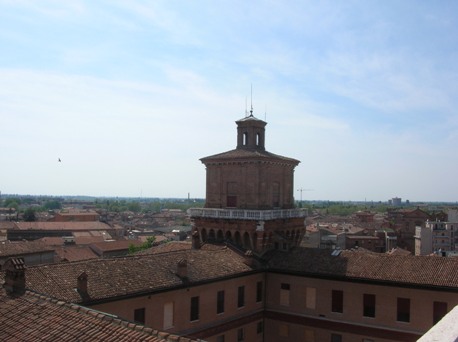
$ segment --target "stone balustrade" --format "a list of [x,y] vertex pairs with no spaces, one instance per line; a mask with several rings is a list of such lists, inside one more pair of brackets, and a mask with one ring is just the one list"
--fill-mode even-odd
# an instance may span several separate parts
[[302,217],[306,217],[307,211],[306,209],[286,209],[264,210],[255,210],[233,209],[200,208],[192,208],[188,210],[191,217],[218,218],[229,219],[252,220],[259,220],[263,221],[268,220],[292,218]]

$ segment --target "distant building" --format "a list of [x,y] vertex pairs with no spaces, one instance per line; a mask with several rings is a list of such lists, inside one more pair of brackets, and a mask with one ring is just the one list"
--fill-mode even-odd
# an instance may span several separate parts
[[100,221],[100,216],[96,211],[89,210],[62,209],[64,210],[54,212],[54,217],[48,221],[59,222],[81,222]]
[[431,215],[417,207],[416,209],[389,209],[387,213],[388,215],[387,219],[392,229],[396,232],[397,240],[397,246],[407,250],[414,254],[415,252],[415,243],[416,227],[425,227],[426,222],[431,219]]
[[54,263],[55,257],[55,249],[40,241],[25,241],[15,242],[5,241],[0,243],[0,270],[2,270],[3,266],[8,259],[13,258],[22,258],[27,266],[42,264]]
[[15,222],[14,228],[7,230],[7,238],[10,240],[34,240],[46,237],[63,237],[85,233],[97,232],[100,233],[106,232],[113,237],[117,237],[124,236],[124,229],[119,228],[114,228],[105,223],[97,221],[88,222],[84,221],[85,222]]
[[[437,220],[435,221],[427,221],[424,227],[416,227],[415,244],[416,247],[415,252],[416,255],[428,255],[432,253],[441,253],[445,254],[448,252],[453,252],[458,251],[458,221],[450,222],[442,222]],[[455,217],[453,214],[448,216],[454,219]]]
[[362,210],[355,213],[355,215],[360,223],[367,223],[374,222],[374,219],[375,213],[371,212],[367,210]]
[[418,226],[414,229],[416,229],[415,238],[415,255],[431,255],[433,251],[432,242],[432,231],[431,227],[427,226],[423,227],[422,226]]
[[397,207],[401,206],[402,204],[402,199],[397,197],[393,197],[395,198],[392,198],[389,202],[392,206]]

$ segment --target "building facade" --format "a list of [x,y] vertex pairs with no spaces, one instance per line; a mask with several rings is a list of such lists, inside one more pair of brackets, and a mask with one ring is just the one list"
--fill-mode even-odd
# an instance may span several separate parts
[[432,253],[444,253],[457,251],[458,241],[458,222],[427,221],[424,227],[417,227],[415,237],[416,246],[415,255],[428,255]]

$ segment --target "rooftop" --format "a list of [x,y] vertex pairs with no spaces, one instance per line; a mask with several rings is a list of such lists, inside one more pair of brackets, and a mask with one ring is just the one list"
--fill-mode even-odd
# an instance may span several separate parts
[[4,242],[0,242],[0,258],[3,257],[13,256],[20,255],[37,253],[54,251],[54,248],[50,247],[45,243],[41,241],[28,241],[12,242],[6,241]]
[[344,250],[339,252],[323,249],[297,248],[288,253],[274,252],[268,263],[269,270],[273,271],[315,276],[345,278],[353,280],[396,283],[402,285],[447,288],[454,291],[458,291],[458,258],[434,257],[429,256],[391,255],[367,252],[366,253]]
[[15,224],[17,229],[22,230],[66,230],[70,231],[87,230],[111,230],[112,228],[107,224],[102,222],[96,221],[91,221],[89,222],[16,222]]
[[[181,243],[173,243],[157,249],[157,254],[144,254],[120,258],[91,260],[29,267],[26,272],[26,288],[39,293],[44,293],[54,298],[76,303],[105,301],[110,299],[134,296],[184,286],[183,280],[177,274],[177,263],[182,260],[187,260],[188,273],[187,286],[250,274],[256,270],[246,264],[246,258],[228,247],[206,244],[199,250],[191,249],[189,244]],[[369,252],[335,251],[306,248],[296,248],[289,252],[271,251],[266,256],[265,270],[269,271],[308,276],[337,278],[343,280],[382,283],[395,283],[400,285],[430,288],[438,287],[454,291],[458,290],[458,258],[419,256],[393,256]],[[84,271],[88,277],[88,296],[83,297],[75,290],[78,278]],[[168,248],[178,250],[166,252]]]
[[[24,295],[17,297],[8,296],[4,289],[0,287],[0,340],[5,341],[109,341],[117,342],[122,341],[148,341],[152,342],[181,341],[180,337],[162,333],[147,327],[123,320],[117,317],[77,305],[51,299],[44,296],[35,294],[27,291]],[[190,341],[188,338],[182,341]]]
[[235,149],[229,151],[205,157],[200,159],[202,163],[206,164],[212,162],[222,162],[237,159],[241,161],[246,160],[251,161],[255,160],[266,161],[279,161],[296,166],[300,163],[298,160],[291,158],[286,157],[262,150],[240,149]]
[[26,272],[26,288],[39,293],[45,293],[51,297],[70,302],[79,303],[84,301],[81,295],[75,290],[78,276],[85,272],[88,277],[88,302],[105,300],[109,298],[128,296],[174,288],[183,287],[183,280],[176,275],[178,262],[183,259],[187,260],[188,274],[187,285],[234,276],[238,276],[254,271],[244,263],[244,257],[225,247],[219,247],[212,250],[203,249],[199,250],[185,250],[166,253],[141,255],[121,258],[91,260],[59,264],[43,265],[39,267],[29,267]]

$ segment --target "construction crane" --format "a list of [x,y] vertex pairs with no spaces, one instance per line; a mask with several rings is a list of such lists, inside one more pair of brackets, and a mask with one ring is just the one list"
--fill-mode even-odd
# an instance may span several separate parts
[[301,189],[297,189],[297,191],[300,191],[300,202],[302,205],[302,193],[305,191],[314,191],[314,189],[309,189],[299,188]]

